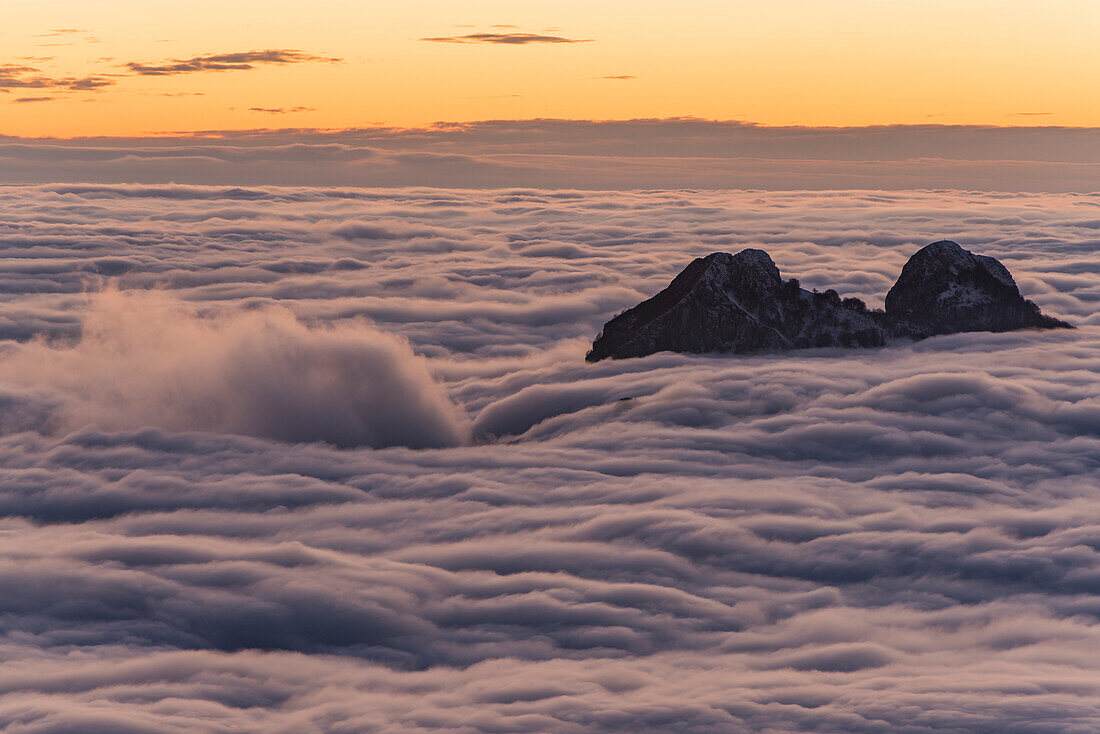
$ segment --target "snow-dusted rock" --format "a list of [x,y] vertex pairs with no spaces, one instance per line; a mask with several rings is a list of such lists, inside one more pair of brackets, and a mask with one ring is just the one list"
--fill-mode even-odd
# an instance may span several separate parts
[[588,361],[641,356],[660,351],[693,352],[748,352],[792,349],[816,346],[876,346],[885,343],[886,331],[856,298],[842,302],[837,292],[811,293],[800,288],[797,281],[783,281],[771,257],[763,250],[747,249],[737,254],[715,253],[694,261],[662,292],[608,322],[587,356]]
[[836,291],[808,292],[795,280],[784,281],[770,256],[762,250],[746,249],[737,254],[716,253],[694,260],[662,292],[608,321],[586,357],[587,361],[645,356],[659,351],[743,353],[817,347],[867,347],[884,345],[890,337],[922,338],[933,335],[966,331],[1001,331],[1030,327],[1053,328],[1070,326],[1040,313],[1038,307],[1022,298],[1009,271],[992,257],[975,255],[950,242],[938,242],[921,249],[907,262],[899,279],[886,298],[886,311],[871,312],[856,298],[841,299]]
[[1022,297],[1012,276],[1002,264],[992,257],[976,255],[949,241],[941,241],[926,246],[913,255],[905,265],[898,280],[885,298],[887,316],[915,337],[971,331],[1006,331],[1027,328],[1055,328],[1069,325],[1042,314],[1036,305]]

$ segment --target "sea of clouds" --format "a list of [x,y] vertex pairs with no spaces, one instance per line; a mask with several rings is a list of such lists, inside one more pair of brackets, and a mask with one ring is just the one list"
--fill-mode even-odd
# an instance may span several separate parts
[[[61,184],[0,188],[0,730],[28,732],[1096,732],[1100,724],[1100,195],[855,191],[838,192],[369,189]],[[582,357],[605,320],[659,290],[695,256],[753,246],[769,251],[785,276],[879,306],[910,253],[944,237],[1006,263],[1027,298],[1079,327],[1071,331],[960,334],[871,350],[818,350],[746,357],[669,355],[587,365]]]

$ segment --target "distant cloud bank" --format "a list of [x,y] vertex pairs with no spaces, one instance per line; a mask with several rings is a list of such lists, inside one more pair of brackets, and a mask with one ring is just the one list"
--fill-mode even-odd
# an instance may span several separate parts
[[[933,125],[844,128],[766,127],[746,123],[682,119],[595,121],[546,119],[442,124],[412,129],[383,127],[340,130],[276,130],[226,131],[147,138],[32,139],[0,137],[0,183],[71,182],[314,185],[498,187],[525,186],[595,189],[736,188],[803,190],[848,189],[952,189],[994,191],[1094,191],[1100,186],[1100,128],[947,126]],[[220,65],[232,67],[308,59],[281,51],[206,57],[155,67],[151,73],[189,73]],[[273,114],[308,111],[300,107],[256,108],[252,111]]]

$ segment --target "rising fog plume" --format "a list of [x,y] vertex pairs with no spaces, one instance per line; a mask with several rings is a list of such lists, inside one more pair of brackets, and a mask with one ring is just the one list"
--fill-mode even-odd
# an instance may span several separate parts
[[0,381],[21,385],[58,397],[64,405],[61,422],[69,431],[87,424],[110,430],[152,426],[179,431],[227,432],[297,442],[323,441],[343,447],[403,445],[418,448],[463,444],[468,432],[462,416],[407,343],[360,321],[310,329],[285,309],[268,308],[203,316],[197,309],[162,292],[111,290],[92,295],[78,342],[74,345],[38,340],[19,346],[0,359]]

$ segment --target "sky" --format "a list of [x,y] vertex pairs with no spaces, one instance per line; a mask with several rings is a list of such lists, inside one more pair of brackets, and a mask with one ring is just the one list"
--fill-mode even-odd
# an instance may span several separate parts
[[335,129],[381,126],[416,127],[442,121],[549,118],[588,120],[689,117],[746,121],[769,126],[854,126],[929,123],[1012,126],[1100,126],[1100,47],[1100,7],[1091,0],[830,0],[640,0],[530,2],[422,0],[389,3],[336,0],[248,2],[111,0],[7,0],[0,9],[0,134],[29,137],[142,136],[182,131],[295,127]]

